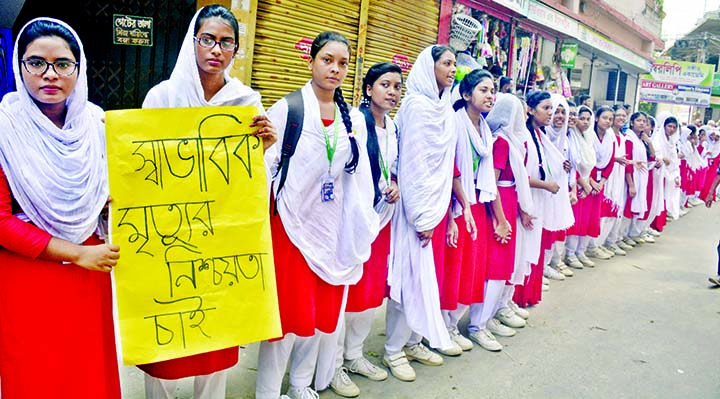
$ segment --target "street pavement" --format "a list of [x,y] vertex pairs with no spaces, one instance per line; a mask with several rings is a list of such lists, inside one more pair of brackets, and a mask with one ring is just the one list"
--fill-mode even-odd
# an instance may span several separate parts
[[[535,399],[588,398],[720,398],[720,290],[711,288],[706,278],[716,272],[716,247],[720,234],[720,206],[710,210],[700,207],[693,208],[688,215],[669,224],[656,244],[646,244],[621,257],[606,261],[598,260],[595,268],[576,271],[576,275],[562,282],[552,282],[541,303],[531,309],[530,323],[513,338],[498,338],[505,348],[502,352],[492,353],[477,347],[457,358],[446,358],[443,367],[430,367],[414,363],[418,381],[405,383],[391,377],[383,382],[373,382],[358,376],[351,376],[362,391],[360,398],[531,398]],[[257,344],[241,350],[239,363],[229,371],[227,392],[228,398],[253,398],[256,374]],[[144,399],[143,373],[133,367],[122,367],[123,398]],[[379,311],[365,350],[371,360],[380,365],[384,340],[384,311]],[[176,397],[192,398],[192,381],[182,380]],[[328,390],[320,394],[321,398],[338,398]],[[467,323],[466,319],[460,324],[463,332]]]

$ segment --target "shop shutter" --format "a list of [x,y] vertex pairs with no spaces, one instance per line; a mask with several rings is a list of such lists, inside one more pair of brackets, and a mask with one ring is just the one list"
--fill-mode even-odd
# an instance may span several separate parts
[[438,0],[419,0],[411,2],[404,0],[370,0],[367,33],[367,39],[363,69],[363,74],[374,64],[380,62],[394,62],[402,67],[405,73],[403,78],[407,79],[407,72],[421,51],[428,46],[437,43],[439,14],[440,5]]
[[295,46],[302,47],[301,39],[306,38],[311,41],[321,32],[330,30],[339,32],[351,42],[352,52],[347,76],[342,87],[347,102],[352,102],[352,92],[355,67],[360,8],[360,0],[258,0],[251,86],[261,93],[263,103],[267,108],[285,95],[303,86],[312,77],[307,65],[307,59],[302,58],[303,52]]

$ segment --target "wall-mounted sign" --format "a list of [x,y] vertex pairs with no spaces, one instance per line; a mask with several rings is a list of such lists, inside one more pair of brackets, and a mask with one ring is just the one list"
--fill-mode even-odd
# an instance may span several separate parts
[[153,46],[153,18],[147,17],[113,14],[113,43],[123,45]]
[[640,101],[645,101],[704,107],[709,106],[714,74],[714,65],[664,60],[656,60],[652,66],[650,74],[641,75]]
[[560,55],[561,65],[562,68],[567,68],[574,69],[576,64],[577,52],[578,47],[577,43],[563,43],[561,47]]
[[399,66],[401,68],[402,72],[406,72],[410,70],[411,69],[413,64],[410,62],[408,57],[404,55],[400,54],[395,54],[392,58],[392,63]]
[[310,54],[313,41],[314,40],[306,37],[303,37],[295,43],[295,48],[301,51],[300,57],[305,60],[309,60],[311,58]]
[[494,2],[502,5],[524,16],[527,15],[528,11],[529,0],[494,0]]

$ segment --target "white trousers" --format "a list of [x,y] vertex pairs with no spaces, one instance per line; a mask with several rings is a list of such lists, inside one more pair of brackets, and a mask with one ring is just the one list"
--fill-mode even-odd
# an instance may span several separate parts
[[459,321],[464,315],[466,311],[469,307],[463,304],[458,304],[456,310],[442,310],[442,315],[446,326],[449,331],[453,331],[457,329]]
[[290,386],[296,388],[303,388],[311,385],[318,357],[320,342],[320,337],[317,333],[310,337],[299,337],[294,334],[288,334],[282,339],[274,342],[262,341],[259,348],[258,373],[256,383],[256,399],[279,399],[281,392],[281,387],[288,361],[290,360]]
[[649,218],[645,220],[641,220],[633,218],[631,222],[628,234],[631,238],[637,237],[642,235],[652,222],[653,221]]
[[[223,370],[208,375],[194,376],[194,388],[193,399],[224,399],[226,395],[227,370]],[[176,392],[179,380],[168,380],[156,378],[145,373],[145,395],[146,399],[174,399]]]
[[596,245],[609,245],[613,244],[618,240],[612,238],[613,229],[615,225],[620,223],[620,218],[614,217],[605,217],[601,219],[600,228],[600,232],[599,236],[595,240]]
[[363,346],[366,339],[369,335],[372,328],[375,312],[376,309],[371,309],[361,312],[345,312],[344,338],[341,342],[340,361],[339,367],[344,359],[353,360],[363,357]]
[[407,322],[406,316],[403,311],[400,303],[390,299],[387,301],[386,316],[386,333],[387,339],[385,345],[385,352],[389,355],[400,353],[405,346],[411,346],[421,342],[422,336],[412,331]]
[[592,240],[591,236],[568,236],[566,240],[566,256],[571,256],[576,257],[580,255],[585,253],[588,247]]
[[470,322],[468,326],[468,330],[470,333],[482,330],[486,328],[488,322],[494,315],[499,302],[504,293],[505,285],[505,280],[486,280],[484,302],[477,304],[472,304],[470,307]]

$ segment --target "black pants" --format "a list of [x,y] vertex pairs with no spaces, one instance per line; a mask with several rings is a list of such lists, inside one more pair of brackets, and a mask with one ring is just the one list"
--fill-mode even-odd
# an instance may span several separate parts
[[718,268],[717,275],[720,276],[720,242],[719,240],[717,248],[718,258]]

